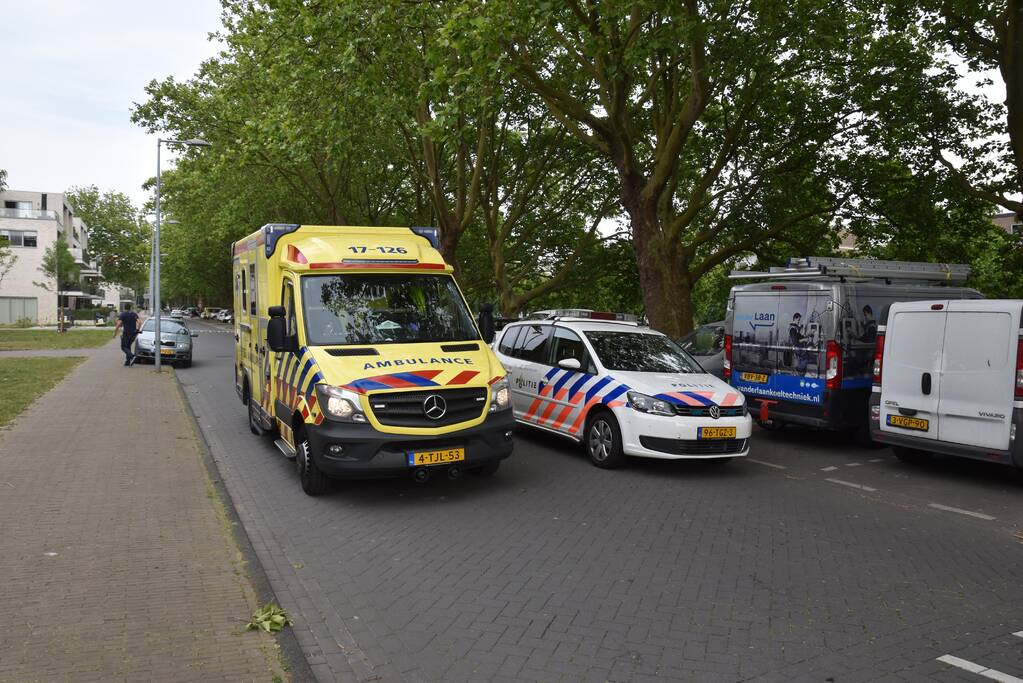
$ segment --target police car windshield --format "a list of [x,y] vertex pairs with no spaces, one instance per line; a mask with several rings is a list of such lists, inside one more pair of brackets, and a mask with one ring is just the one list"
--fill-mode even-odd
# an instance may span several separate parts
[[359,345],[401,343],[474,341],[480,337],[452,277],[445,275],[318,275],[302,277],[302,289],[308,345]]
[[704,372],[695,360],[667,337],[657,334],[611,331],[586,331],[585,335],[589,340],[601,364],[609,371],[688,373],[699,373]]

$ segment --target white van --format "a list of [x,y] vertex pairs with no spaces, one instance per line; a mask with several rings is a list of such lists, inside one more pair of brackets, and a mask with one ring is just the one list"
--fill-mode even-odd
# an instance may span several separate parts
[[1023,300],[941,300],[937,301],[893,303],[883,316],[878,329],[870,404],[871,435],[874,440],[892,445],[897,456],[904,460],[919,460],[931,452],[960,456],[1023,467],[1023,321]]

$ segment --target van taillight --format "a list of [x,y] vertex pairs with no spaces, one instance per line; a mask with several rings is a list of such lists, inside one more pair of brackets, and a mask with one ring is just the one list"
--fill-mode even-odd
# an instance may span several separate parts
[[884,338],[884,334],[877,334],[876,341],[873,368],[873,385],[880,386],[882,382],[882,368],[883,360]]
[[826,348],[826,389],[837,389],[841,387],[842,363],[841,350],[837,342],[833,340],[828,340]]
[[723,374],[726,380],[730,378],[732,365],[732,335],[725,335],[724,340]]
[[1023,400],[1023,338],[1018,339],[1017,351],[1015,385],[1015,398],[1018,400]]

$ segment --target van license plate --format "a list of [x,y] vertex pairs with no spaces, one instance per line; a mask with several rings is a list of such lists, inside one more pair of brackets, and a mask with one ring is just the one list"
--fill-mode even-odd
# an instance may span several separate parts
[[768,375],[761,373],[754,373],[742,372],[739,376],[742,381],[764,384],[768,382]]
[[439,465],[463,461],[465,460],[465,452],[463,447],[439,450],[411,452],[408,452],[408,465],[411,467]]
[[736,435],[736,427],[699,427],[697,435],[698,439],[733,439]]
[[929,431],[929,421],[926,419],[889,414],[887,417],[887,424],[891,426],[922,431]]

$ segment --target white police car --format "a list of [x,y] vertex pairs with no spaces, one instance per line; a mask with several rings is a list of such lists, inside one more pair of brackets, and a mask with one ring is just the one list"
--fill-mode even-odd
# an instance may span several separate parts
[[707,459],[721,461],[748,454],[752,424],[741,393],[703,370],[695,360],[665,335],[628,321],[620,314],[586,313],[587,317],[557,317],[556,310],[550,319],[516,322],[504,328],[494,345],[509,378],[515,419],[521,423],[560,434],[585,444],[586,452],[597,467],[610,468],[623,464],[626,455],[666,459]]

